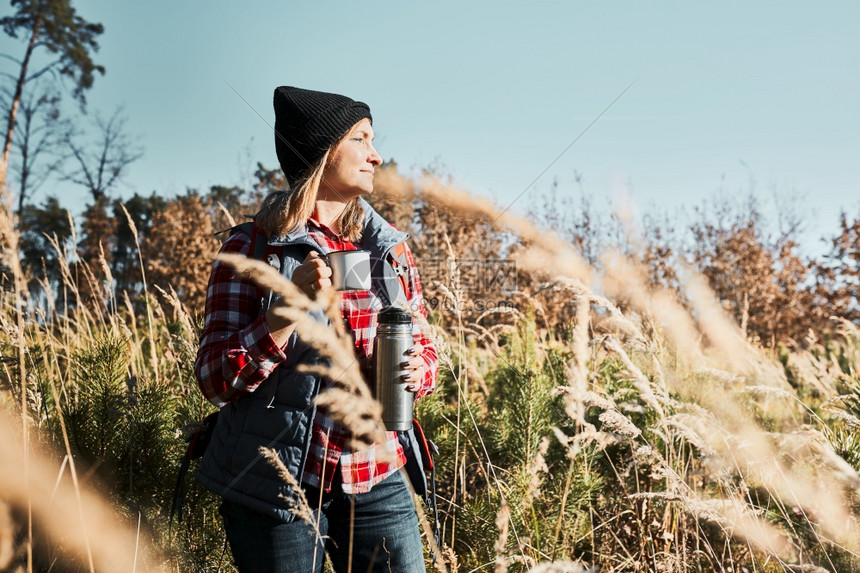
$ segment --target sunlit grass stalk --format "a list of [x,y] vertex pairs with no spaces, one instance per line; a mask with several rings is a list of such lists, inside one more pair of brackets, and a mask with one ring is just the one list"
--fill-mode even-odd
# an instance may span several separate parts
[[133,343],[132,346],[132,374],[137,375],[145,370],[144,358],[140,352],[141,344],[136,321],[136,317],[132,302],[127,292],[123,292],[123,297],[124,305],[127,312],[128,319],[131,323],[130,329]]
[[[455,377],[457,385],[457,396],[456,425],[457,431],[454,448],[455,457],[454,464],[455,471],[454,488],[449,506],[449,513],[451,521],[451,538],[450,545],[454,545],[456,534],[456,514],[451,510],[458,499],[458,491],[465,491],[465,475],[466,453],[465,448],[461,456],[460,443],[460,433],[462,409],[462,400],[468,396],[468,379],[464,379],[464,372],[461,359],[458,364],[458,371]],[[450,289],[443,288],[443,292],[447,295],[454,305],[454,313],[457,323],[457,347],[461,355],[465,355],[465,343],[463,335],[463,325],[461,309],[462,301],[460,297],[461,287],[459,277],[459,268],[449,239],[446,235],[445,240],[447,248],[446,266],[448,273]]]
[[150,347],[150,361],[152,365],[155,380],[158,382],[160,378],[158,361],[155,342],[154,330],[151,303],[147,286],[144,262],[140,246],[140,241],[137,227],[124,204],[119,203],[125,215],[134,239],[141,273],[141,280],[143,287],[143,298],[147,314],[147,324],[149,333]]

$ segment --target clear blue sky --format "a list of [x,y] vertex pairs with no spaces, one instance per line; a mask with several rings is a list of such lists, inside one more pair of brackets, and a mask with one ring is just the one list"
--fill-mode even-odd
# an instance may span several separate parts
[[[860,2],[826,2],[613,2],[385,1],[369,2],[299,1],[233,2],[210,0],[115,2],[80,0],[75,3],[81,15],[106,27],[96,61],[108,68],[88,96],[91,108],[108,113],[123,104],[130,118],[128,128],[145,147],[145,157],[134,165],[121,192],[176,194],[187,188],[246,182],[255,160],[274,167],[271,100],[273,87],[284,84],[343,93],[371,105],[380,155],[395,159],[407,172],[440,163],[462,186],[508,205],[632,81],[630,90],[515,204],[520,212],[557,178],[562,189],[574,189],[573,171],[582,173],[586,192],[602,197],[627,184],[640,208],[696,203],[715,192],[732,193],[748,190],[752,177],[761,193],[798,193],[804,210],[814,211],[813,234],[835,226],[840,207],[856,213],[860,206]],[[75,211],[86,198],[62,191],[67,184],[49,183],[40,194],[58,190]],[[3,39],[0,51],[21,55],[24,46]]]

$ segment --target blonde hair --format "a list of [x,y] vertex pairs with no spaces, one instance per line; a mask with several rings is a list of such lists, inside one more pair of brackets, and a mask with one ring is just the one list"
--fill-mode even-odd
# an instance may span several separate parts
[[[298,184],[296,189],[274,191],[265,198],[254,218],[255,223],[269,236],[283,236],[301,226],[305,225],[314,212],[320,186],[323,181],[323,174],[328,163],[332,150],[354,131],[355,125],[330,147],[322,156],[307,176]],[[348,202],[338,218],[340,233],[353,243],[361,239],[364,223],[364,212],[359,203],[359,199],[355,198]]]

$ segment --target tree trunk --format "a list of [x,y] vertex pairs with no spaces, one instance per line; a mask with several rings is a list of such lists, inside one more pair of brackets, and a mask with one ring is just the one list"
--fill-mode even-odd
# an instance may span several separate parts
[[0,163],[0,188],[5,187],[7,181],[8,165],[13,136],[17,113],[23,90],[30,58],[34,50],[42,20],[39,17],[35,22],[30,40],[21,68],[14,95],[9,113],[7,130],[5,140],[3,152],[2,163]]
[[18,190],[18,208],[17,212],[19,219],[22,214],[26,198],[27,183],[29,178],[29,168],[28,164],[29,150],[29,128],[25,127],[26,130],[25,135],[25,143],[21,150],[22,154],[21,160],[22,164],[21,169],[20,187]]

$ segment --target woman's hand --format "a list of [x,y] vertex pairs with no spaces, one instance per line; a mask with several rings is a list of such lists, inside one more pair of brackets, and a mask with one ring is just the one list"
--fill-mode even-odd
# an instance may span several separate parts
[[[292,282],[297,286],[310,298],[316,298],[318,293],[331,287],[331,270],[317,251],[311,251],[304,260],[295,270],[292,277]],[[291,321],[279,316],[277,312],[278,307],[288,304],[283,299],[279,299],[266,311],[266,321],[273,337],[277,344],[283,348],[286,344],[295,328]]]
[[314,299],[320,291],[331,288],[332,284],[330,278],[333,274],[331,269],[317,251],[312,250],[303,261],[295,270],[291,278],[292,282],[297,286],[310,298]]
[[419,343],[409,348],[404,354],[405,359],[400,366],[408,372],[405,374],[401,375],[401,379],[408,384],[405,389],[411,392],[417,392],[420,388],[426,369],[426,364],[422,356],[424,347]]

